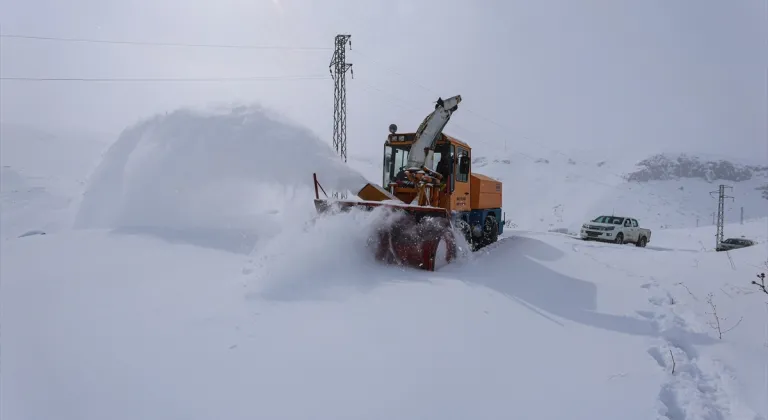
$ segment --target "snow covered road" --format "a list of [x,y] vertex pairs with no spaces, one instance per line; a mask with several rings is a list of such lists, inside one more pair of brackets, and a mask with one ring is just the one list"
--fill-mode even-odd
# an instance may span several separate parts
[[[719,310],[738,320],[736,306],[748,319],[731,332],[735,341],[721,341],[700,323],[705,315],[684,299],[690,294],[658,266],[659,258],[678,260],[676,274],[697,277],[714,289],[717,281],[695,266],[685,267],[693,255],[608,245],[599,253],[564,235],[526,234],[511,237],[437,274],[366,264],[312,274],[313,266],[296,267],[292,274],[305,270],[308,277],[278,294],[261,293],[271,288],[253,275],[255,258],[133,235],[94,231],[21,238],[3,243],[2,298],[4,376],[2,414],[12,418],[188,418],[508,418],[514,416],[542,419],[581,418],[758,419],[760,372],[739,369],[733,378],[725,346],[765,363],[765,349],[750,348],[738,329],[759,326],[760,297],[750,294]],[[697,256],[702,265],[716,266],[721,253]],[[335,286],[333,294],[320,293],[328,281]],[[265,259],[260,270],[284,261]],[[741,398],[740,386],[750,389],[753,397]],[[745,262],[760,254],[744,250]],[[298,251],[294,258],[310,257]]]
[[[486,168],[504,177],[507,215],[526,230],[507,229],[501,241],[433,273],[379,265],[365,243],[376,222],[371,214],[353,213],[318,219],[312,204],[311,173],[323,173],[323,183],[341,189],[362,179],[359,173],[340,163],[330,148],[304,130],[277,122],[257,110],[240,109],[211,115],[180,111],[133,125],[109,148],[85,187],[77,170],[38,165],[37,152],[24,137],[16,139],[16,158],[4,164],[2,232],[0,274],[1,345],[0,410],[1,419],[357,419],[656,419],[679,420],[768,420],[768,296],[751,284],[758,272],[768,272],[768,218],[756,218],[725,226],[729,236],[754,238],[759,245],[726,253],[713,252],[714,226],[690,227],[713,205],[693,193],[712,187],[704,181],[685,184],[690,200],[676,204],[667,197],[678,192],[682,180],[647,184],[638,191],[632,182],[594,191],[592,199],[570,194],[578,177],[558,181],[543,164],[523,166],[490,162]],[[648,248],[586,242],[547,229],[579,226],[595,206],[603,208],[626,194],[625,205],[641,209],[654,233]],[[564,167],[596,178],[599,166],[592,162]],[[738,193],[758,204],[761,197],[747,186]],[[99,155],[103,147],[90,145],[82,158]],[[60,153],[79,153],[77,144],[68,141]],[[45,235],[18,236],[31,231],[46,231]],[[519,183],[536,180],[527,192]],[[524,206],[514,199],[527,196]]]

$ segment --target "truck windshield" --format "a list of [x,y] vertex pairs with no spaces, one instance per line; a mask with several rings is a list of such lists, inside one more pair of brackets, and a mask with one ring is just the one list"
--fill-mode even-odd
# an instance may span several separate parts
[[619,225],[623,224],[625,218],[621,217],[609,216],[601,216],[591,221],[596,223],[613,224]]
[[382,187],[387,188],[390,183],[394,182],[398,179],[402,180],[405,179],[403,172],[408,160],[409,149],[401,147],[392,148],[394,147],[385,144],[384,150],[383,171],[383,180]]

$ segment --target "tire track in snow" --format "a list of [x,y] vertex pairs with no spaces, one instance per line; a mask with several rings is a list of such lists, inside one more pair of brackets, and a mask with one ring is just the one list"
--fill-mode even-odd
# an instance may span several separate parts
[[660,287],[652,276],[652,282],[642,285],[650,294],[649,301],[654,309],[640,314],[653,321],[658,330],[658,337],[648,351],[650,355],[666,373],[666,380],[660,390],[658,398],[660,403],[656,419],[662,420],[727,420],[732,419],[765,420],[763,417],[739,403],[730,391],[730,376],[727,368],[716,361],[700,356],[689,338],[706,336],[692,328],[684,318],[677,314],[674,307],[676,301],[671,294]]

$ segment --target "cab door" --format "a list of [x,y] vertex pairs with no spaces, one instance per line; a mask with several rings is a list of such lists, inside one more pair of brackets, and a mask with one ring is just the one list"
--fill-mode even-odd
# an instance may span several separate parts
[[470,151],[463,147],[452,145],[451,150],[455,149],[454,160],[454,183],[455,187],[451,197],[451,203],[450,210],[461,211],[467,211],[471,210],[470,205],[470,184],[471,162]]
[[622,231],[624,238],[624,242],[630,242],[634,241],[631,221],[628,217],[624,221]]
[[639,241],[641,235],[640,234],[640,230],[638,221],[635,219],[631,219],[632,225],[633,237],[633,241],[635,242]]

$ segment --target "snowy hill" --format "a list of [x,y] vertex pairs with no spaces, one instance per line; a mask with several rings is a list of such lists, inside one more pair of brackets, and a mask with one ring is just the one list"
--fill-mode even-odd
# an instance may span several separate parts
[[51,132],[27,126],[3,123],[0,127],[0,200],[1,212],[0,231],[3,237],[15,237],[29,230],[40,230],[52,231],[71,226],[73,215],[79,204],[79,196],[84,189],[87,179],[109,142],[103,137],[89,133],[56,131]]
[[737,182],[749,180],[755,177],[765,178],[768,174],[768,165],[749,165],[734,163],[724,159],[702,161],[699,157],[682,154],[675,156],[671,156],[664,154],[658,154],[637,163],[642,168],[627,175],[627,180],[632,181],[643,182],[690,178],[706,180],[708,182],[720,181]]
[[[651,418],[704,419],[766,419],[764,377],[765,351],[763,334],[766,300],[749,283],[765,255],[765,247],[731,252],[735,270],[724,253],[672,252],[582,243],[557,234],[516,234],[468,261],[434,274],[378,266],[349,251],[362,243],[354,225],[326,222],[334,228],[306,232],[248,261],[230,253],[149,239],[92,232],[76,232],[17,239],[3,250],[3,418],[60,418],[67,419],[256,418],[507,418],[512,411],[521,417],[538,419]],[[706,295],[711,292],[726,329],[742,321],[721,340],[708,325]],[[659,242],[666,248],[690,249],[692,243]],[[326,241],[330,236],[340,248],[334,254]],[[559,404],[546,403],[559,394]]]
[[[667,158],[654,157],[631,164],[625,156],[618,158],[596,152],[582,153],[575,152],[563,153],[551,152],[534,155],[500,151],[489,157],[480,149],[474,153],[473,170],[503,181],[503,210],[511,228],[540,231],[554,230],[575,232],[585,222],[603,214],[625,214],[637,218],[642,225],[653,230],[714,225],[713,213],[717,211],[717,200],[709,193],[718,190],[720,176],[733,188],[725,191],[735,199],[726,201],[726,222],[739,223],[743,206],[745,221],[768,216],[768,207],[764,199],[768,193],[760,190],[768,181],[768,168],[755,165],[741,165],[722,160],[715,168],[716,179],[711,182],[698,176],[707,165],[705,160],[698,168],[691,163],[701,161],[694,157],[680,166],[672,165]],[[352,156],[348,164],[373,182],[381,183],[381,163],[377,157]],[[690,176],[677,176],[680,167],[690,172]]]
[[[652,165],[656,158],[642,160],[635,166],[618,159],[591,153],[587,155],[550,153],[536,156],[498,153],[491,158],[476,154],[473,160],[473,170],[503,181],[504,207],[507,219],[517,228],[535,230],[560,230],[575,231],[586,221],[603,214],[625,214],[637,218],[643,226],[652,229],[691,227],[713,225],[713,212],[717,212],[717,200],[708,193],[718,190],[719,180],[710,181],[694,176],[699,173],[690,168],[692,176],[671,176],[675,166]],[[734,188],[726,193],[735,198],[726,202],[726,221],[732,223],[740,222],[742,206],[745,219],[750,220],[768,216],[768,208],[758,188],[768,183],[768,168],[756,166],[740,166],[721,161],[721,168],[731,168],[745,179],[725,182]],[[715,170],[716,177],[732,178],[728,170]],[[660,167],[668,169],[663,174],[640,180],[642,174],[661,174]]]
[[[591,156],[475,156],[474,170],[503,179],[507,219],[516,223],[499,242],[434,273],[384,266],[374,261],[366,242],[376,225],[376,214],[354,213],[317,219],[312,203],[311,173],[317,171],[325,187],[353,189],[365,177],[379,183],[379,157],[355,156],[344,166],[325,143],[297,125],[256,107],[213,111],[182,110],[144,120],[126,129],[94,166],[72,229],[60,229],[43,236],[3,236],[0,271],[2,333],[1,418],[115,419],[390,418],[671,419],[768,420],[768,377],[765,329],[767,296],[750,282],[767,269],[768,217],[762,207],[749,210],[747,223],[726,225],[726,235],[755,238],[759,245],[726,253],[711,252],[714,228],[690,219],[714,209],[713,184],[697,178],[628,183],[622,176],[635,166]],[[609,207],[630,212],[655,231],[648,248],[589,243],[547,229],[576,226]],[[735,205],[762,201],[754,178],[734,183]],[[23,225],[43,225],[50,215],[42,214]],[[708,301],[709,293],[719,316],[715,319]],[[721,321],[722,337],[711,325]]]

